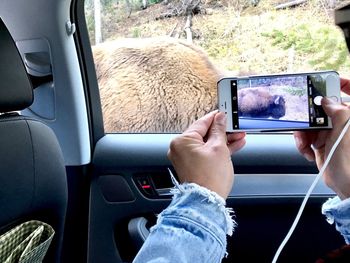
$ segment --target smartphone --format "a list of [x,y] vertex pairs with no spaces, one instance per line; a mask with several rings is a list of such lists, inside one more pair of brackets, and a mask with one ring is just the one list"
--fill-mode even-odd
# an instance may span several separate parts
[[328,97],[340,103],[340,78],[338,73],[334,71],[327,71],[323,72],[300,73],[272,75],[261,75],[232,78],[223,78],[218,83],[218,102],[219,110],[226,113],[227,117],[227,132],[244,131],[255,131],[259,132],[272,131],[298,130],[313,129],[327,129],[332,128],[331,120],[325,113],[321,105],[321,101],[323,97]]

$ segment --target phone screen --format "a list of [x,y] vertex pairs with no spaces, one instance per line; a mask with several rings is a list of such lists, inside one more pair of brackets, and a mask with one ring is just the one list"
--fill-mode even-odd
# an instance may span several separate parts
[[234,130],[238,129],[242,130],[259,129],[275,129],[277,130],[315,128],[328,128],[328,118],[321,105],[322,97],[327,96],[326,79],[327,75],[315,74],[304,75],[274,76],[241,78],[231,80],[232,114],[232,125]]

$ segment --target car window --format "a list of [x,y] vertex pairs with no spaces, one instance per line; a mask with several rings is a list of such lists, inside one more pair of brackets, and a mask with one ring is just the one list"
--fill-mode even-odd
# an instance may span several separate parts
[[268,74],[290,72],[304,72],[324,70],[335,70],[345,77],[350,77],[350,63],[342,33],[334,24],[332,11],[337,7],[350,1],[296,1],[289,2],[272,0],[262,1],[254,0],[226,1],[187,1],[186,4],[177,0],[93,0],[85,0],[85,11],[100,92],[105,131],[109,133],[166,133],[181,132],[192,122],[206,113],[217,108],[217,81],[223,77],[256,74]]

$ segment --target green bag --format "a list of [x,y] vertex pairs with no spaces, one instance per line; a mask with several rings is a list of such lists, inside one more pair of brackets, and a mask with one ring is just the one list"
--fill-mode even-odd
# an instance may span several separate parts
[[37,263],[42,262],[45,255],[49,247],[53,237],[54,233],[54,229],[49,225],[45,223],[38,221],[33,220],[21,224],[10,230],[4,234],[0,236],[0,263]]

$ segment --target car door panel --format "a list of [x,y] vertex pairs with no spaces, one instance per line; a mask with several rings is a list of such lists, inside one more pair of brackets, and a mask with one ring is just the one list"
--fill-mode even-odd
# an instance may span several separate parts
[[[95,149],[93,161],[93,173],[90,192],[89,262],[123,262],[132,260],[137,250],[127,230],[129,221],[134,218],[145,217],[148,221],[148,227],[155,223],[156,215],[169,205],[171,197],[165,190],[171,187],[167,168],[172,166],[166,155],[170,142],[176,135],[172,134],[108,134],[99,140]],[[232,157],[236,174],[234,187],[227,201],[228,206],[234,209],[238,226],[232,238],[227,239],[229,256],[223,262],[271,262],[274,253],[290,227],[305,194],[315,177],[317,170],[314,164],[307,161],[297,152],[292,134],[252,134],[247,136],[247,146]],[[320,211],[322,203],[334,194],[322,181],[317,184],[299,225],[283,253],[279,262],[309,262],[344,243],[343,238],[325,220]],[[117,193],[124,192],[121,196],[131,196],[128,200],[118,199],[118,193],[111,202],[106,199],[106,192],[112,192],[101,185],[101,177],[107,185]],[[138,181],[139,176],[148,178],[152,188],[160,186],[159,181],[164,181],[160,188],[149,195]]]

